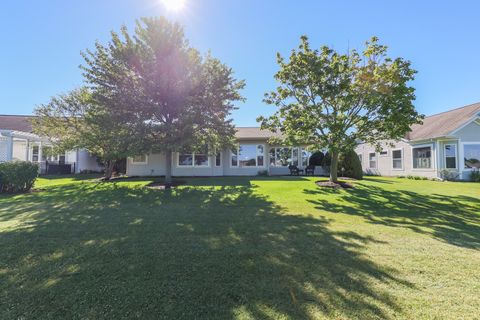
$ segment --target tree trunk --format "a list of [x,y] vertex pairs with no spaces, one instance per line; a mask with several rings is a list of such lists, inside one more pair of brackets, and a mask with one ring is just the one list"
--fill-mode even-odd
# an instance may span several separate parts
[[167,150],[165,156],[166,163],[165,182],[165,188],[167,189],[171,187],[172,181],[172,152],[171,150]]
[[338,161],[339,155],[338,151],[332,151],[331,154],[330,176],[330,182],[338,183]]
[[105,170],[104,179],[106,180],[110,180],[112,176],[113,172],[114,164],[115,166],[115,161],[113,160],[109,160],[105,161]]

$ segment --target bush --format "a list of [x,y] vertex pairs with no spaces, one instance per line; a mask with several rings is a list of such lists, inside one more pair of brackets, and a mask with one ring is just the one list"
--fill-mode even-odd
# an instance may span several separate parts
[[338,170],[338,175],[353,178],[359,180],[363,179],[363,172],[360,160],[358,156],[354,150],[350,150],[339,155]]
[[470,175],[470,180],[474,182],[480,182],[480,170],[476,169],[477,170],[473,170]]
[[446,169],[444,169],[440,171],[440,175],[443,180],[450,181],[454,181],[458,179],[459,175],[459,173],[458,172]]
[[26,192],[30,190],[33,186],[38,176],[39,169],[38,165],[33,163],[27,162],[7,162],[5,163],[0,163],[0,192],[5,193],[9,193]]
[[258,170],[257,176],[269,176],[269,174],[268,170],[260,170],[259,172]]
[[310,155],[309,164],[311,166],[323,166],[324,156],[323,152],[319,151],[315,151],[317,152],[313,152],[311,156]]

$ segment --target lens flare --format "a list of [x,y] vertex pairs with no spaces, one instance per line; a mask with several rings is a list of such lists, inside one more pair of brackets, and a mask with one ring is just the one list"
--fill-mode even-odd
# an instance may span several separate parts
[[167,10],[172,11],[178,11],[182,10],[185,6],[185,0],[161,0],[162,4],[164,5]]

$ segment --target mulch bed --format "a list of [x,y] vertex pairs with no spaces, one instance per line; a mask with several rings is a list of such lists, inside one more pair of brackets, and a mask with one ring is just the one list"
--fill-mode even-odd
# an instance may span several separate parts
[[345,189],[354,188],[353,184],[346,182],[342,181],[338,181],[338,183],[336,183],[328,181],[316,181],[315,183],[320,187],[325,187],[337,189]]
[[[150,189],[160,190],[164,190],[168,188],[168,186],[163,182],[153,182],[145,186]],[[173,182],[169,184],[170,189],[171,188],[173,188],[186,184],[186,181],[180,180],[171,181]]]

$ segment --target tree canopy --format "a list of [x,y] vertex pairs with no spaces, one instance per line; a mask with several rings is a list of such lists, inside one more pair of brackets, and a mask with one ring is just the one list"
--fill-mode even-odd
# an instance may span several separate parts
[[32,120],[34,131],[38,134],[49,138],[54,144],[56,150],[63,151],[77,149],[85,149],[99,158],[105,165],[105,178],[110,179],[113,167],[116,160],[146,151],[147,146],[141,142],[145,132],[145,128],[141,122],[135,121],[118,113],[107,105],[98,103],[93,99],[91,91],[83,87],[54,97],[47,103],[39,106],[34,110],[37,117]]
[[281,132],[286,142],[293,144],[308,144],[318,150],[327,149],[331,157],[330,179],[336,183],[339,151],[353,149],[358,141],[363,141],[379,147],[381,140],[400,139],[409,131],[412,124],[421,122],[422,116],[417,113],[413,104],[415,98],[414,89],[410,84],[417,72],[411,68],[411,63],[403,58],[390,58],[387,54],[387,47],[379,43],[375,36],[368,41],[362,54],[354,49],[342,54],[324,45],[318,50],[311,49],[307,36],[302,36],[300,46],[292,51],[288,61],[277,53],[277,61],[281,69],[274,75],[279,84],[276,90],[266,93],[264,103],[277,106],[277,110],[271,117],[259,117],[262,128]]
[[134,35],[130,35],[124,26],[119,34],[112,32],[112,41],[106,46],[96,43],[96,51],[87,51],[83,54],[86,63],[82,68],[88,83],[94,92],[95,99],[101,103],[112,105],[122,113],[126,112],[137,117],[147,128],[145,139],[149,144],[152,151],[165,153],[167,167],[166,180],[170,182],[171,172],[172,152],[186,149],[195,150],[208,146],[210,152],[233,144],[235,129],[230,116],[235,107],[233,102],[243,99],[239,92],[245,86],[244,81],[235,80],[233,70],[209,54],[203,56],[196,50],[190,46],[185,38],[182,27],[163,18],[144,18],[137,22]]
[[[244,98],[239,93],[245,83],[234,78],[232,69],[210,54],[202,55],[190,46],[184,35],[182,27],[163,18],[143,18],[136,23],[135,31],[131,35],[125,26],[119,32],[111,32],[111,39],[106,45],[96,42],[95,48],[82,53],[85,63],[81,66],[86,87],[55,98],[47,105],[39,107],[36,113],[40,118],[36,126],[38,131],[50,137],[59,145],[81,147],[100,155],[107,159],[138,155],[149,151],[165,153],[166,158],[166,182],[171,183],[172,152],[188,149],[194,151],[208,146],[209,152],[233,145],[235,129],[230,116],[235,107],[234,102]],[[99,146],[106,146],[102,150],[98,151]]]

